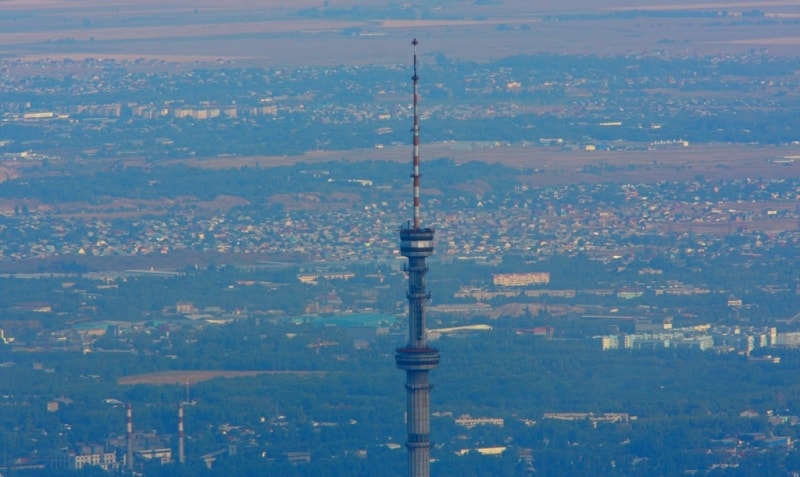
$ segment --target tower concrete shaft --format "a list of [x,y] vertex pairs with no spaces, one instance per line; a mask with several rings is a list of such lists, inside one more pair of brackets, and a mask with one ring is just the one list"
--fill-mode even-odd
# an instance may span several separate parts
[[181,465],[185,463],[185,452],[184,419],[184,409],[183,404],[179,404],[178,411],[178,461]]
[[433,254],[434,229],[420,227],[419,166],[419,128],[417,110],[417,91],[416,46],[418,42],[414,38],[414,76],[412,77],[414,86],[413,169],[413,190],[414,200],[413,219],[408,226],[400,230],[400,254],[408,259],[406,270],[408,277],[408,285],[407,296],[409,304],[408,344],[404,347],[397,349],[396,358],[397,367],[406,371],[407,411],[407,429],[408,473],[409,477],[430,477],[430,389],[429,372],[439,365],[439,351],[427,345],[425,314],[425,306],[430,297],[426,290],[425,279],[428,269],[425,259]]
[[126,466],[131,473],[133,470],[133,434],[132,411],[132,406],[129,402],[126,406]]

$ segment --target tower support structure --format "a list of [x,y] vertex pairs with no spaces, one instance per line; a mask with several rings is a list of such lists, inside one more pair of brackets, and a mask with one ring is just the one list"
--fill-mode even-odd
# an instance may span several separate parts
[[425,259],[433,254],[434,229],[421,226],[420,209],[420,188],[419,121],[417,111],[417,83],[419,78],[417,74],[416,47],[418,43],[415,38],[412,43],[414,47],[413,104],[414,121],[413,126],[413,219],[400,230],[400,254],[408,260],[405,270],[408,276],[408,285],[407,296],[409,306],[408,319],[408,344],[396,350],[396,364],[399,369],[406,371],[407,408],[406,413],[407,430],[408,472],[409,477],[430,477],[430,392],[432,388],[429,377],[429,372],[438,366],[440,358],[438,350],[428,346],[425,315],[425,308],[430,296],[426,289],[425,280],[428,269]]

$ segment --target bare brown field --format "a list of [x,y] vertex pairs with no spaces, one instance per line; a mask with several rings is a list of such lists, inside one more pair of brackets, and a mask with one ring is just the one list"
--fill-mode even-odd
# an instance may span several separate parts
[[188,266],[196,266],[200,268],[205,268],[210,265],[226,264],[251,265],[266,261],[278,261],[290,263],[298,263],[305,259],[305,255],[249,253],[206,251],[198,251],[186,249],[171,249],[168,254],[156,253],[145,254],[96,256],[84,255],[62,255],[43,258],[32,258],[23,260],[5,261],[0,261],[0,273],[12,273],[33,274],[46,272],[55,273],[66,268],[72,268],[77,265],[91,271],[104,272],[116,272],[126,270],[148,270],[173,271]]
[[[268,3],[245,0],[220,3],[187,1],[159,2],[152,0],[106,5],[88,0],[69,1],[63,0],[0,0],[0,55],[29,59],[48,58],[53,59],[103,57],[123,60],[143,58],[179,62],[232,61],[245,64],[316,65],[396,63],[404,60],[402,45],[413,36],[420,37],[423,53],[438,52],[452,58],[487,61],[511,55],[540,53],[589,54],[620,54],[655,50],[681,54],[725,54],[746,52],[753,48],[767,48],[775,55],[797,56],[800,33],[795,25],[778,23],[766,26],[744,22],[709,27],[710,20],[699,18],[641,17],[626,19],[604,19],[542,22],[546,15],[569,13],[597,13],[630,10],[664,11],[687,10],[725,10],[733,17],[756,7],[772,18],[792,18],[800,13],[800,5],[793,1],[706,2],[695,4],[684,1],[616,0],[598,3],[587,0],[568,0],[556,3],[509,0],[488,6],[466,1],[448,4],[446,8],[431,7],[434,19],[407,20],[379,19],[337,21],[296,15],[301,8],[322,8],[322,2],[307,0]],[[345,9],[364,2],[337,0],[335,8]],[[371,4],[375,9],[388,6],[388,1]],[[343,32],[354,28],[357,34]]]
[[[304,8],[322,5],[318,0],[284,0],[276,2],[272,1],[268,2],[249,0],[226,0],[223,7],[218,0],[171,0],[167,2],[161,2],[153,0],[139,0],[124,2],[113,2],[112,9],[125,11],[140,12],[155,8],[162,10],[181,9],[193,9],[197,8],[219,10],[245,9],[249,10],[259,8],[268,10],[273,9]],[[29,9],[42,9],[51,10],[55,8],[66,9],[70,11],[78,9],[95,10],[99,8],[97,0],[0,0],[0,7],[4,8]],[[363,0],[336,0],[336,6],[345,7],[363,4]]]
[[171,213],[170,208],[177,207],[190,208],[198,210],[218,212],[224,212],[234,207],[245,205],[249,203],[246,199],[236,196],[227,195],[219,196],[213,200],[203,201],[198,200],[194,197],[179,197],[167,200],[157,200],[114,199],[107,203],[98,204],[76,203],[70,202],[37,206],[37,210],[44,212],[53,217],[70,218],[90,217],[104,219],[127,218],[136,217],[144,215],[163,215]]
[[[18,45],[30,43],[51,41],[57,42],[61,39],[69,38],[78,39],[92,39],[97,42],[108,41],[156,39],[167,42],[176,39],[191,37],[196,38],[205,37],[212,38],[234,34],[241,35],[263,33],[277,34],[303,31],[309,26],[307,22],[297,20],[295,21],[274,21],[224,23],[216,24],[202,24],[170,26],[155,26],[69,29],[54,31],[29,31],[9,33],[0,33],[0,45]],[[322,31],[329,30],[339,30],[360,24],[353,22],[341,22],[327,21],[325,22],[314,22],[314,27]]]
[[250,377],[261,375],[291,375],[309,377],[323,377],[326,373],[318,371],[196,371],[170,371],[149,373],[122,377],[117,380],[119,385],[135,385],[139,384],[160,385],[167,385],[176,384],[178,385],[195,384],[199,382],[219,378],[227,378]]
[[713,235],[728,235],[737,232],[739,229],[744,230],[761,232],[768,235],[788,231],[795,231],[800,229],[800,225],[796,219],[760,219],[746,222],[725,221],[715,222],[675,222],[652,224],[647,229],[659,233],[689,233]]
[[765,47],[784,47],[800,45],[800,37],[775,37],[771,38],[759,38],[757,39],[753,38],[749,39],[731,40],[712,42],[711,43],[734,45],[743,45]]
[[633,5],[625,7],[621,6],[606,8],[612,10],[617,10],[664,11],[687,10],[724,10],[749,9],[756,9],[773,8],[777,7],[794,9],[798,7],[798,3],[794,0],[764,0],[766,1],[722,2],[692,3],[693,2],[673,3],[660,2],[652,5]]
[[[439,158],[452,158],[456,163],[476,161],[502,164],[524,170],[532,169],[536,172],[523,178],[532,186],[589,182],[650,182],[662,180],[689,180],[702,177],[706,179],[775,178],[800,176],[800,161],[778,163],[783,157],[800,156],[800,146],[696,145],[649,150],[590,151],[576,150],[567,151],[556,148],[510,146],[480,147],[451,143],[424,144],[421,151],[424,161]],[[405,145],[380,149],[362,149],[347,151],[317,151],[295,156],[232,157],[175,161],[195,167],[216,169],[250,167],[271,167],[304,163],[312,164],[343,160],[348,161],[379,160],[407,162],[409,151]],[[594,165],[592,173],[586,170]]]

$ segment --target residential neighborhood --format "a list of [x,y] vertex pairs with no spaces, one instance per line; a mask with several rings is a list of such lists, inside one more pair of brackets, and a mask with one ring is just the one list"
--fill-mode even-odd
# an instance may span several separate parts
[[163,60],[0,58],[0,379],[0,473],[51,476],[53,471],[148,475],[398,475],[405,459],[403,387],[395,358],[408,334],[409,272],[398,234],[420,204],[421,222],[435,232],[422,314],[438,367],[431,375],[431,465],[454,475],[682,475],[775,467],[783,476],[800,470],[797,448],[800,353],[800,262],[800,143],[796,131],[798,63],[756,47],[746,54],[705,57],[649,52],[606,57],[540,54],[476,63],[429,54],[421,65],[421,146],[420,203],[412,196],[410,123],[414,120],[408,65],[257,67],[226,62],[176,65]]

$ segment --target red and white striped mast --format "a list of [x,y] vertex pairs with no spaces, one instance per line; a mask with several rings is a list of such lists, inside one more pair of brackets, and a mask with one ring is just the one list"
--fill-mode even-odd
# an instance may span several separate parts
[[417,108],[418,104],[418,83],[419,77],[417,73],[417,57],[416,48],[418,42],[415,37],[411,42],[414,47],[413,62],[413,124],[413,172],[412,176],[413,180],[413,229],[418,229],[420,225],[420,152],[419,121]]

